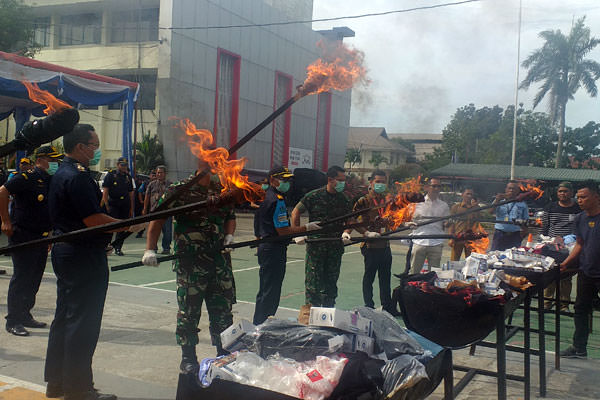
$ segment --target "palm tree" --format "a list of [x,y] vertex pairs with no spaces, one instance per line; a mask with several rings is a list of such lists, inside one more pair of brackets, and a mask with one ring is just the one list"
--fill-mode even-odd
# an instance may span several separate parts
[[521,89],[528,89],[532,83],[542,82],[541,88],[536,94],[533,105],[534,109],[548,93],[549,96],[549,107],[553,122],[559,124],[559,132],[555,164],[555,168],[560,167],[562,153],[566,106],[568,102],[582,85],[590,96],[596,97],[597,91],[596,80],[600,78],[600,63],[584,57],[599,44],[600,40],[590,36],[590,29],[584,25],[585,17],[581,17],[572,27],[568,37],[559,30],[547,30],[538,34],[545,42],[542,47],[531,53],[527,59],[523,61],[522,66],[528,69],[527,75],[520,85]]
[[163,146],[157,136],[152,136],[148,133],[143,135],[141,141],[135,144],[136,152],[136,170],[141,173],[148,173],[157,166],[165,163],[163,153]]

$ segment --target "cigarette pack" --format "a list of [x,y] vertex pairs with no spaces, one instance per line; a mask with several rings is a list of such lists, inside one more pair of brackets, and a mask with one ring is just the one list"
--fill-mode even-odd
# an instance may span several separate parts
[[372,336],[372,323],[369,319],[362,317],[356,313],[351,313],[351,312],[334,308],[320,307],[312,307],[310,310],[309,325],[318,326],[334,327],[351,333],[360,334],[368,336]]

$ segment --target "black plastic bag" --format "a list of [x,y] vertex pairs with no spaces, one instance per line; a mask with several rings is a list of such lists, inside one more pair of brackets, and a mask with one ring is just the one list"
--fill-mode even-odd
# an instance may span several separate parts
[[[408,355],[402,355],[387,362],[382,369],[384,377],[384,383],[383,387],[384,397],[389,399],[400,400],[408,399],[409,392],[411,394],[410,400],[417,400],[415,393],[411,393],[407,389],[414,386],[423,379],[429,379],[424,365],[418,361],[415,357]],[[424,398],[424,396],[418,398]]]

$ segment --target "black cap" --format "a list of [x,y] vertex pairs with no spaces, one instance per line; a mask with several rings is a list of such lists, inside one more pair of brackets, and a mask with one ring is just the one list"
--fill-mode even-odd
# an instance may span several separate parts
[[64,157],[64,155],[63,154],[58,152],[58,151],[54,146],[50,145],[46,145],[40,147],[35,150],[34,155],[37,157],[47,157],[56,159],[60,159]]
[[125,157],[119,157],[117,161],[117,164],[124,163],[128,163],[128,159]]
[[294,176],[288,169],[287,167],[279,166],[273,168],[269,171],[268,176],[269,178],[274,177],[278,179],[285,179],[290,178]]

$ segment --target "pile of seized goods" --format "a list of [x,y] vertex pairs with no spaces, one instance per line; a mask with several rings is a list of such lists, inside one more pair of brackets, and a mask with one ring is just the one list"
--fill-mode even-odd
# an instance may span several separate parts
[[[394,318],[386,312],[360,307],[351,312],[334,308],[312,307],[301,311],[299,321],[306,320],[307,325],[294,321],[270,318],[258,327],[245,320],[238,321],[221,334],[222,346],[232,353],[223,357],[202,359],[198,378],[202,386],[207,388],[217,380],[234,382],[297,398],[314,400],[359,398],[372,399],[414,399],[425,398],[439,383],[439,379],[428,376],[425,366],[442,348],[402,328]],[[434,353],[421,345],[417,338],[432,347]]]

